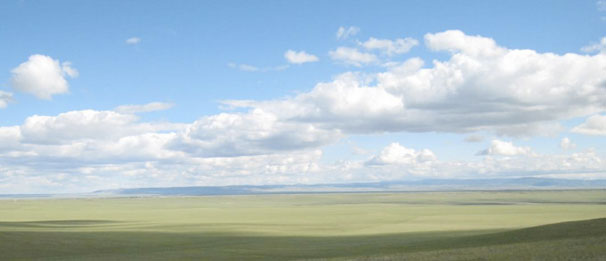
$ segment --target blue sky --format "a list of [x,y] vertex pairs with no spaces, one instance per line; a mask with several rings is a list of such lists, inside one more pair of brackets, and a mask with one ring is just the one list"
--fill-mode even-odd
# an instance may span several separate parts
[[[606,1],[267,1],[1,1],[0,7],[0,193],[77,192],[117,187],[201,185],[324,183],[429,178],[475,178],[501,176],[551,176],[571,178],[602,178],[606,176],[606,119],[605,112],[606,46]],[[298,56],[289,60],[285,54],[290,50]]]

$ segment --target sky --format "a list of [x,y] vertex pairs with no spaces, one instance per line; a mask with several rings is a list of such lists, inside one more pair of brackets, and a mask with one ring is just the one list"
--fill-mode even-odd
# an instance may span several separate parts
[[157,1],[50,1],[10,0],[0,2],[0,193],[77,193],[103,189],[141,187],[345,183],[445,178],[459,179],[536,177],[606,179],[606,1]]

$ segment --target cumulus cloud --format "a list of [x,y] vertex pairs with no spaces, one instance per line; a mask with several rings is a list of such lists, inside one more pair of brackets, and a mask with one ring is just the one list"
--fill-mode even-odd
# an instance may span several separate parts
[[582,47],[581,50],[582,51],[588,53],[598,52],[603,54],[606,53],[606,37],[603,37],[598,43],[594,43],[587,46]]
[[358,33],[360,29],[359,28],[354,26],[346,27],[340,26],[342,27],[339,27],[336,34],[336,38],[340,40],[342,39],[346,39],[357,34]]
[[[461,160],[441,161],[428,150],[414,150],[395,143],[386,147],[362,166],[350,162],[346,167],[340,166],[343,170],[347,170],[351,175],[358,178],[384,180],[394,179],[398,180],[407,177],[471,178],[486,177],[525,177],[534,176],[578,178],[605,178],[606,174],[603,170],[606,166],[606,162],[592,150],[570,154],[537,154],[526,148],[521,148],[510,144],[506,145],[498,144],[499,155],[494,154],[483,157],[481,161],[469,161]],[[516,154],[503,157],[502,153],[509,154]]]
[[519,147],[512,144],[514,143],[498,140],[492,140],[490,147],[478,153],[478,155],[494,155],[505,156],[528,155],[534,154],[530,147]]
[[[252,112],[248,114],[222,114],[204,118],[190,124],[142,122],[134,115],[110,111],[83,110],[66,112],[55,116],[32,116],[27,118],[23,124],[18,126],[0,127],[0,170],[8,167],[11,171],[0,171],[0,178],[13,185],[2,191],[19,188],[16,192],[23,192],[23,188],[29,186],[48,191],[77,191],[111,187],[116,180],[129,181],[121,184],[126,186],[165,185],[192,185],[260,184],[308,181],[317,170],[321,151],[317,150],[315,143],[323,143],[322,139],[335,139],[339,133],[327,135],[309,126],[277,123],[261,112]],[[317,176],[313,179],[319,182],[322,177]]]
[[425,43],[430,50],[439,51],[448,51],[454,54],[460,53],[468,55],[472,57],[489,57],[502,55],[508,51],[504,47],[499,47],[493,39],[480,36],[473,36],[467,35],[461,31],[457,30],[449,30],[443,32],[432,34],[430,33],[425,35]]
[[407,148],[403,146],[398,143],[392,143],[384,148],[379,154],[368,161],[367,164],[372,165],[397,164],[419,164],[434,161],[436,160],[436,156],[431,150],[425,149],[418,151],[413,149]]
[[125,43],[131,45],[135,45],[141,42],[141,39],[137,37],[132,37],[127,39],[126,38]]
[[[91,162],[84,160],[82,156],[58,157],[50,158],[42,156],[34,157],[26,156],[27,161],[18,166],[13,165],[9,168],[4,168],[5,164],[0,164],[0,187],[4,193],[44,192],[88,192],[99,189],[121,188],[128,187],[187,186],[231,185],[238,184],[244,185],[314,183],[329,182],[335,178],[323,176],[318,162],[322,154],[319,150],[267,155],[235,157],[194,158],[176,154],[163,158],[157,157],[157,151],[146,148],[138,149],[134,152],[138,154],[141,150],[150,152],[138,158],[120,158],[125,156],[121,155]],[[44,159],[47,164],[43,170],[36,170],[38,166],[34,165],[34,161]],[[104,156],[111,155],[111,151],[97,151]],[[5,159],[0,159],[4,163]]]
[[264,111],[259,108],[246,113],[225,113],[201,118],[190,125],[171,145],[173,149],[185,151],[193,155],[204,157],[215,157],[232,156],[255,155],[314,148],[334,142],[341,137],[341,131],[321,129],[309,123],[302,123],[282,121],[273,114]]
[[410,51],[410,49],[419,44],[418,40],[411,38],[406,38],[393,40],[372,38],[372,37],[366,41],[360,44],[365,48],[371,50],[378,50],[389,56],[406,53]]
[[309,54],[304,51],[299,51],[299,52],[291,50],[289,50],[285,52],[284,56],[287,60],[289,63],[298,64],[306,63],[311,62],[316,62],[319,60],[317,56],[310,54]]
[[22,136],[22,140],[26,143],[43,144],[54,144],[69,143],[80,140],[107,140],[140,133],[151,132],[166,129],[171,129],[170,125],[144,123],[144,124],[137,123],[138,119],[135,115],[129,114],[124,114],[112,111],[81,110],[83,111],[72,111],[60,114],[56,116],[44,116],[36,115],[26,118],[24,124],[20,126],[20,131]]
[[[336,77],[333,81],[319,83],[309,92],[285,99],[268,101],[232,102],[233,106],[259,108],[282,119],[314,123],[322,128],[343,130],[347,133],[363,133],[408,131],[413,132],[451,132],[460,133],[482,131],[490,131],[498,135],[516,136],[552,135],[562,128],[558,121],[597,113],[606,109],[606,77],[601,68],[606,68],[606,55],[591,55],[540,53],[524,49],[509,49],[497,45],[493,39],[477,36],[469,36],[457,30],[425,35],[426,44],[436,51],[448,51],[452,55],[445,61],[434,60],[432,66],[425,66],[425,62],[419,58],[411,58],[385,71],[374,74],[345,73]],[[373,61],[375,58],[359,61]]]
[[[129,185],[153,184],[266,184],[322,181],[362,181],[403,178],[407,175],[453,177],[516,175],[521,176],[604,172],[606,163],[593,150],[569,155],[542,155],[535,153],[528,147],[517,146],[510,142],[494,140],[483,153],[488,156],[469,161],[439,161],[431,151],[411,149],[396,143],[367,160],[338,162],[333,164],[320,163],[321,147],[334,142],[347,135],[393,132],[427,132],[476,133],[489,132],[508,136],[537,135],[558,126],[561,120],[592,115],[586,122],[574,128],[573,133],[604,134],[602,111],[606,111],[606,75],[602,72],[606,65],[606,57],[602,54],[589,55],[544,53],[523,49],[508,49],[485,37],[467,35],[457,30],[425,35],[425,43],[432,51],[449,53],[446,59],[432,61],[429,65],[419,58],[411,58],[377,73],[343,73],[330,80],[316,84],[310,91],[280,99],[260,101],[232,100],[224,103],[239,109],[237,113],[222,113],[203,117],[191,123],[182,124],[155,122],[142,122],[135,113],[158,107],[143,105],[109,111],[72,111],[53,116],[30,116],[22,125],[0,127],[0,179],[11,180],[2,184],[28,184],[85,184],[98,179],[129,180]],[[62,77],[71,73],[51,58]],[[48,178],[44,182],[35,177]]]
[[397,128],[397,120],[403,110],[404,105],[401,99],[380,88],[369,87],[365,85],[369,79],[360,74],[352,73],[346,73],[336,77],[333,81],[319,84],[310,92],[300,94],[291,99],[258,102],[254,101],[227,101],[226,104],[235,107],[248,107],[259,109],[271,114],[280,119],[290,122],[313,123],[318,128],[326,130],[341,130],[347,133],[364,133],[388,130],[390,128]]
[[140,105],[122,105],[115,108],[114,111],[121,113],[127,114],[131,114],[149,112],[166,110],[171,108],[175,105],[171,103],[157,102],[153,102],[151,103]]
[[568,137],[564,137],[560,142],[560,148],[564,150],[570,150],[576,148],[576,144],[573,143]]
[[45,99],[50,100],[53,95],[65,93],[69,91],[69,86],[65,76],[73,78],[78,76],[77,70],[71,67],[71,63],[67,62],[61,63],[57,60],[45,55],[36,54],[29,57],[28,61],[21,64],[17,67],[11,70],[12,75],[11,82],[11,86],[16,90],[32,94],[41,99]]
[[0,127],[0,177],[5,193],[41,192],[85,192],[93,190],[122,187],[208,185],[361,182],[381,180],[399,180],[410,177],[475,177],[479,175],[497,177],[507,176],[566,175],[599,175],[606,166],[605,161],[592,150],[568,155],[536,155],[527,148],[515,146],[508,142],[494,143],[490,155],[516,155],[516,157],[483,157],[481,161],[440,161],[430,149],[419,150],[408,148],[398,143],[392,143],[367,160],[353,161],[324,162],[318,144],[329,144],[340,137],[337,131],[326,133],[297,122],[277,122],[275,117],[257,109],[244,113],[225,113],[202,118],[190,124],[178,124],[142,122],[133,115],[109,111],[70,111],[56,116],[31,116],[20,126]]
[[13,97],[12,93],[3,91],[0,91],[0,109],[5,108],[7,107],[9,102],[10,102],[14,99],[11,97]]
[[577,133],[591,135],[606,135],[606,115],[593,115],[586,119],[586,121],[579,125],[575,127],[570,131]]
[[377,57],[374,54],[361,52],[357,48],[342,47],[338,47],[337,49],[329,52],[329,55],[333,60],[347,64],[359,67],[363,65],[374,63],[378,61]]
[[602,87],[606,79],[600,68],[606,67],[606,57],[601,55],[587,56],[572,54],[558,55],[551,53],[540,53],[530,50],[507,49],[499,46],[492,39],[479,36],[468,36],[458,30],[425,35],[426,44],[434,51],[449,51],[452,55],[448,61],[434,61],[432,67],[424,68],[421,59],[412,58],[400,66],[379,74],[377,87],[383,88],[393,95],[402,98],[409,114],[413,113],[425,115],[424,120],[428,125],[419,122],[418,128],[439,131],[446,129],[453,131],[466,131],[482,129],[490,129],[504,135],[521,135],[520,130],[534,134],[534,130],[553,125],[555,121],[584,115],[602,110],[605,105],[606,90]]

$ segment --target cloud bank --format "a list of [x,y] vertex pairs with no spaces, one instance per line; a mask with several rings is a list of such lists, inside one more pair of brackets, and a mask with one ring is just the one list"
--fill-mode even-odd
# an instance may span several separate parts
[[[452,160],[445,161],[428,148],[411,148],[396,142],[362,160],[327,163],[322,161],[322,148],[350,135],[411,132],[469,133],[470,137],[480,132],[509,137],[541,135],[560,128],[559,121],[588,116],[587,120],[571,131],[582,134],[606,135],[606,121],[600,113],[606,110],[606,55],[599,53],[591,55],[542,53],[526,49],[511,49],[498,45],[493,39],[452,30],[424,35],[424,44],[430,50],[448,55],[446,59],[427,62],[418,57],[410,57],[394,65],[375,73],[345,72],[294,96],[272,100],[230,100],[223,103],[239,110],[205,116],[188,123],[142,122],[137,113],[166,109],[173,105],[162,103],[120,106],[112,110],[81,110],[52,115],[32,115],[20,125],[0,127],[0,189],[9,192],[11,188],[52,191],[78,191],[96,188],[171,185],[273,184],[363,181],[398,179],[410,177],[449,177],[561,175],[565,174],[604,175],[605,163],[594,151],[545,155],[501,139],[493,139],[475,160],[462,161]],[[46,99],[69,90],[65,76],[74,77],[78,74],[70,65],[42,55],[35,55],[13,70],[12,88]],[[377,55],[362,52],[355,48],[340,47],[330,53],[332,59],[358,66],[379,62]],[[371,40],[367,48],[387,56],[409,51],[396,41]],[[0,106],[11,94],[1,93]],[[562,147],[572,148],[571,142],[562,140]],[[468,141],[483,142],[478,137]]]

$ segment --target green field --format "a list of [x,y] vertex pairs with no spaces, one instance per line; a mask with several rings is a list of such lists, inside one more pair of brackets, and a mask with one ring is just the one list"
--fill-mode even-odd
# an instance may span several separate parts
[[606,190],[583,190],[577,191],[429,192],[358,194],[261,195],[239,196],[60,199],[0,199],[0,260],[272,260],[310,259],[413,260],[528,260],[606,259],[606,211]]

